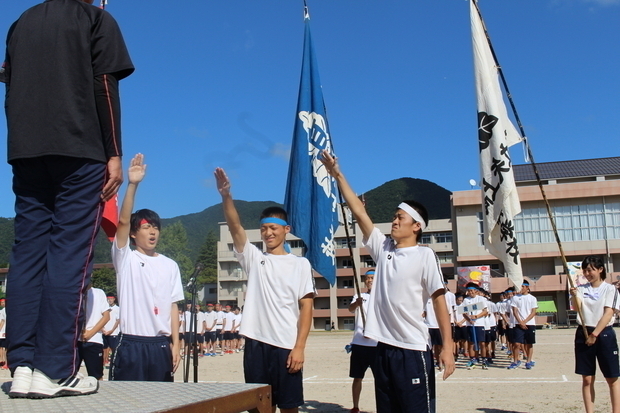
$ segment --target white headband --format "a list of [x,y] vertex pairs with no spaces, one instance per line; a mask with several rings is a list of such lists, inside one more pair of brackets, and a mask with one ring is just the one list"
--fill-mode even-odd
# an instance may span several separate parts
[[426,228],[426,223],[419,213],[413,208],[409,205],[403,202],[397,207],[403,210],[410,215],[413,219],[421,224],[421,228],[423,232]]

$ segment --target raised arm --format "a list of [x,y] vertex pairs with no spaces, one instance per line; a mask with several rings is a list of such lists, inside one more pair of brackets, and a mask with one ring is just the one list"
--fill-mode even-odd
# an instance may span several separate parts
[[368,238],[373,231],[374,225],[367,213],[363,204],[352,189],[343,174],[340,170],[337,157],[331,156],[328,152],[324,150],[320,159],[325,166],[328,172],[337,182],[339,189],[352,213],[355,217],[365,238]]
[[231,186],[230,181],[225,172],[222,168],[216,168],[214,173],[216,180],[218,190],[222,198],[222,204],[226,221],[228,225],[233,241],[235,248],[239,253],[243,252],[244,247],[247,239],[246,233],[241,224],[239,216],[234,204],[230,190]]
[[136,191],[139,184],[144,178],[146,170],[146,164],[143,163],[144,157],[142,154],[137,154],[132,158],[128,172],[128,184],[119,215],[119,221],[117,229],[116,238],[117,248],[124,248],[129,240],[130,230],[130,220],[134,205]]

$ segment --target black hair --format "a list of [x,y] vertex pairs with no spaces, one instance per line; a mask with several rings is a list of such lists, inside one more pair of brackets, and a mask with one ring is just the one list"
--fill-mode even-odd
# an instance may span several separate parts
[[602,257],[596,256],[588,256],[586,257],[585,257],[581,265],[582,271],[590,265],[592,268],[597,269],[602,269],[601,275],[600,275],[602,280],[606,280],[606,271],[604,265],[604,263]]
[[[401,202],[403,202],[410,206],[411,207],[420,214],[426,225],[427,227],[429,223],[428,213],[427,209],[420,203],[414,200],[405,200]],[[416,234],[417,236],[418,243],[421,239],[423,231],[421,228],[420,231]],[[417,222],[415,219],[413,221]]]
[[462,298],[464,298],[464,295],[463,294],[459,292],[460,293],[455,294],[455,299]]
[[130,232],[134,233],[138,231],[141,225],[141,221],[145,220],[154,227],[161,229],[161,223],[159,215],[155,212],[151,210],[147,209],[138,210],[131,215],[130,224]]
[[265,209],[262,212],[259,219],[261,219],[261,220],[265,218],[273,217],[282,219],[288,222],[288,215],[286,211],[282,208],[277,206],[273,206]]
[[515,287],[514,287],[510,286],[512,287],[507,288],[505,292],[511,293],[509,292],[514,292],[516,291]]
[[468,289],[472,287],[478,290],[480,290],[480,286],[477,284],[473,282],[470,282],[466,284],[466,289]]

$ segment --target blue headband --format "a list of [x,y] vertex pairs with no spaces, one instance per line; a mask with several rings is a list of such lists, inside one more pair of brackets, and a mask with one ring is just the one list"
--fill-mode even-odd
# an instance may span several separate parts
[[279,218],[273,217],[269,217],[261,219],[260,224],[267,224],[271,223],[280,225],[284,226],[288,226],[289,224],[284,220]]
[[375,273],[375,271],[373,270],[371,270],[367,272],[366,271],[365,275],[374,275]]
[[478,290],[478,288],[476,287],[468,287],[465,289],[470,290]]

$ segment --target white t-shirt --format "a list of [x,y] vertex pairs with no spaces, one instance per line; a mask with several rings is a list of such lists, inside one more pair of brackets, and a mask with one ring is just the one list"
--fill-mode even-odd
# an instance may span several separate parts
[[[513,313],[516,308],[521,319],[522,320],[526,319],[534,308],[538,308],[537,299],[533,295],[529,294],[519,295],[513,297],[512,308]],[[527,325],[535,325],[535,317],[533,317],[525,323]],[[516,323],[516,317],[515,320]]]
[[460,323],[462,324],[458,327],[462,327],[466,326],[466,322],[462,323],[460,322],[464,320],[464,318],[463,314],[458,310],[462,307],[462,303],[461,305],[457,305],[455,308],[454,315],[455,313],[455,321],[456,323]]
[[178,265],[172,260],[161,254],[154,256],[148,256],[137,251],[132,251],[129,247],[129,239],[123,248],[119,249],[115,238],[112,248],[112,257],[117,276],[117,290],[119,295],[121,332],[125,334],[150,337],[171,335],[171,312],[172,304],[185,299]]
[[239,332],[240,327],[243,316],[241,313],[235,315],[234,326],[233,332]]
[[185,332],[198,332],[198,333],[202,332],[203,325],[202,323],[204,319],[202,312],[198,311],[195,315],[196,324],[196,328],[194,328],[193,323],[192,313],[190,311],[186,311],[184,317],[186,321],[185,328]]
[[[370,347],[377,347],[377,341],[369,338],[364,337],[364,329],[362,317],[360,312],[363,311],[365,316],[367,317],[368,309],[368,301],[370,297],[370,293],[364,292],[366,293],[361,293],[361,295],[363,302],[361,307],[357,307],[355,311],[355,328],[353,336],[351,343],[352,344]],[[352,298],[352,302],[355,302],[358,297],[356,293]]]
[[[470,311],[467,312],[468,315],[473,315],[478,316],[486,307],[488,312],[488,305],[487,307],[488,300],[481,296],[476,296],[472,297],[465,297],[462,305],[465,306],[470,307]],[[485,322],[484,318],[485,317],[474,319],[474,324],[467,322],[466,323],[467,326],[485,327]],[[476,303],[476,310],[472,310],[472,306]]]
[[506,313],[508,314],[509,328],[514,328],[516,323],[516,321],[512,307],[514,301],[513,301],[517,295],[512,295],[514,296],[509,299],[507,299],[505,303]]
[[3,323],[1,330],[0,328],[0,338],[6,338],[6,308],[2,308],[0,311],[0,321],[4,321],[4,325]]
[[418,245],[404,248],[396,248],[393,240],[388,238],[375,227],[367,240],[363,240],[372,258],[377,263],[373,289],[368,305],[368,315],[365,336],[396,347],[414,350],[424,351],[431,346],[429,332],[422,316],[425,304],[430,296],[439,290],[445,290],[442,273],[434,251],[430,248]]
[[241,266],[248,276],[246,299],[244,310],[244,322],[240,329],[240,334],[255,340],[278,347],[288,349],[293,349],[297,336],[297,326],[300,314],[299,301],[309,294],[314,297],[315,292],[313,276],[310,264],[307,259],[290,254],[284,255],[276,255],[264,253],[247,240],[242,253],[234,252]]
[[449,311],[451,323],[454,323],[456,320],[455,307],[456,309],[456,299],[455,294],[450,291],[446,290],[445,297],[445,298]]
[[[589,283],[577,287],[577,293],[581,299],[582,305],[582,310],[586,321],[585,325],[591,327],[596,327],[604,312],[605,306],[616,310],[620,310],[620,302],[618,290],[612,285],[604,281],[599,287],[595,288]],[[582,324],[580,315],[578,313],[577,323]],[[613,325],[613,317],[612,317],[607,325]]]
[[215,323],[217,319],[217,313],[213,310],[209,312],[208,311],[204,313],[205,328],[205,332],[215,332],[216,330],[214,325],[214,321]]
[[217,319],[215,329],[217,330],[221,330],[223,325],[223,318],[225,313],[222,311],[215,311]]
[[[104,330],[109,330],[113,328],[116,323],[116,322],[119,318],[120,311],[118,306],[117,305],[109,306],[110,310],[110,319],[106,325],[104,326]],[[110,335],[111,336],[117,336],[120,330],[120,322],[119,324],[116,328]]]
[[[435,310],[433,304],[432,298],[428,298],[425,308],[426,318],[426,323],[430,329],[439,329],[439,325],[436,316]],[[448,313],[450,315],[450,319],[452,322],[452,318],[451,311],[452,313],[451,306],[446,299],[446,305]]]
[[223,326],[222,331],[227,332],[232,331],[233,323],[235,319],[235,314],[231,311],[227,312],[224,312],[224,316],[225,322]]
[[[85,318],[86,322],[85,326],[85,330],[89,330],[95,327],[96,325],[101,319],[104,313],[110,311],[110,307],[107,301],[106,293],[102,290],[97,288],[90,288],[87,292],[86,303]],[[87,342],[94,343],[103,344],[103,336],[100,330],[93,335]]]

